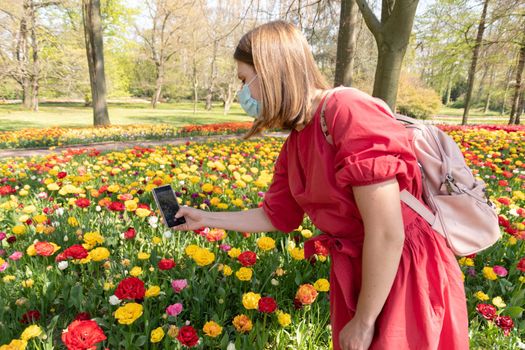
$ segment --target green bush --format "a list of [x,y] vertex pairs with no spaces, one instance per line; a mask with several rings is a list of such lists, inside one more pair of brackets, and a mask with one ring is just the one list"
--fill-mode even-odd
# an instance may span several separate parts
[[433,90],[427,87],[415,76],[403,75],[400,77],[397,103],[397,112],[418,119],[426,119],[438,112],[441,107],[441,103],[439,95]]

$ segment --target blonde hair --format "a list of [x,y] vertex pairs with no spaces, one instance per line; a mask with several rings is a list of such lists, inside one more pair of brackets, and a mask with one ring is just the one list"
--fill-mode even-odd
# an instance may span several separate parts
[[240,40],[234,54],[236,60],[252,65],[258,75],[261,86],[262,104],[260,114],[245,138],[249,138],[260,133],[265,129],[274,128],[292,129],[299,125],[304,125],[309,122],[312,100],[316,89],[327,89],[328,85],[319,70],[316,64],[308,44],[301,32],[292,25],[283,21],[274,21],[259,26],[244,35]]

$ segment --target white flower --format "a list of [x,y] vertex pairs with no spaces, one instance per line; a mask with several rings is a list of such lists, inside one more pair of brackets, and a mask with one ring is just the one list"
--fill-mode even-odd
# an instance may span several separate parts
[[61,270],[65,270],[68,266],[68,262],[66,261],[60,261],[58,264],[58,269]]
[[99,212],[101,211],[101,206],[97,205],[95,209],[98,213]]
[[58,208],[56,211],[56,213],[58,216],[62,216],[64,213],[64,208]]
[[166,239],[170,239],[172,236],[172,231],[167,230],[167,231],[164,232],[163,235]]
[[63,239],[65,243],[66,242],[69,240],[69,239],[67,235],[65,235]]
[[236,350],[235,344],[232,342],[230,342],[227,347],[227,350]]
[[37,194],[38,198],[42,199],[46,199],[48,195],[47,194],[46,192],[40,192],[38,195]]
[[275,279],[273,279],[272,278],[271,283],[273,286],[277,286],[279,285],[279,281]]
[[509,210],[508,213],[513,216],[517,216],[516,217],[520,215],[517,212],[516,208],[513,208]]
[[116,306],[114,305],[118,305],[122,302],[121,301],[117,296],[113,295],[109,297],[109,300],[110,304]]

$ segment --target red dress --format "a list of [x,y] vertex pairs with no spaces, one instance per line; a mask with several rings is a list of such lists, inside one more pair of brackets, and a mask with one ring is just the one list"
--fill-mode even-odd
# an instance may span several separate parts
[[[352,186],[372,184],[396,178],[401,190],[406,189],[420,199],[422,190],[419,168],[404,127],[397,122],[383,103],[356,89],[345,89],[334,92],[326,106],[326,121],[334,142],[333,146],[327,142],[320,125],[320,106],[309,124],[301,131],[292,131],[282,148],[275,166],[273,182],[265,195],[263,208],[275,228],[288,233],[301,224],[304,213],[308,215],[316,227],[324,233],[305,243],[305,255],[314,254],[314,241],[319,241],[329,248],[332,261],[330,281],[331,318],[334,350],[339,350],[339,332],[353,318],[360,289],[362,264],[361,258],[364,235],[363,224],[352,193]],[[405,231],[405,241],[399,267],[390,293],[376,322],[374,338],[370,349],[447,349],[468,349],[469,344],[466,302],[461,272],[454,255],[443,237],[433,231],[427,223],[407,206],[402,203],[402,212]],[[377,219],[381,221],[381,213],[377,213]]]

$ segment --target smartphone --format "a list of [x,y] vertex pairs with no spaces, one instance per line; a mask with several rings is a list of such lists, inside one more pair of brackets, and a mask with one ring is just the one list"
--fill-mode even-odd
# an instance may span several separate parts
[[159,208],[165,224],[169,227],[173,227],[184,223],[186,222],[185,217],[175,218],[175,214],[179,211],[179,207],[175,193],[170,185],[163,186],[157,187],[152,190],[153,196],[158,207]]

